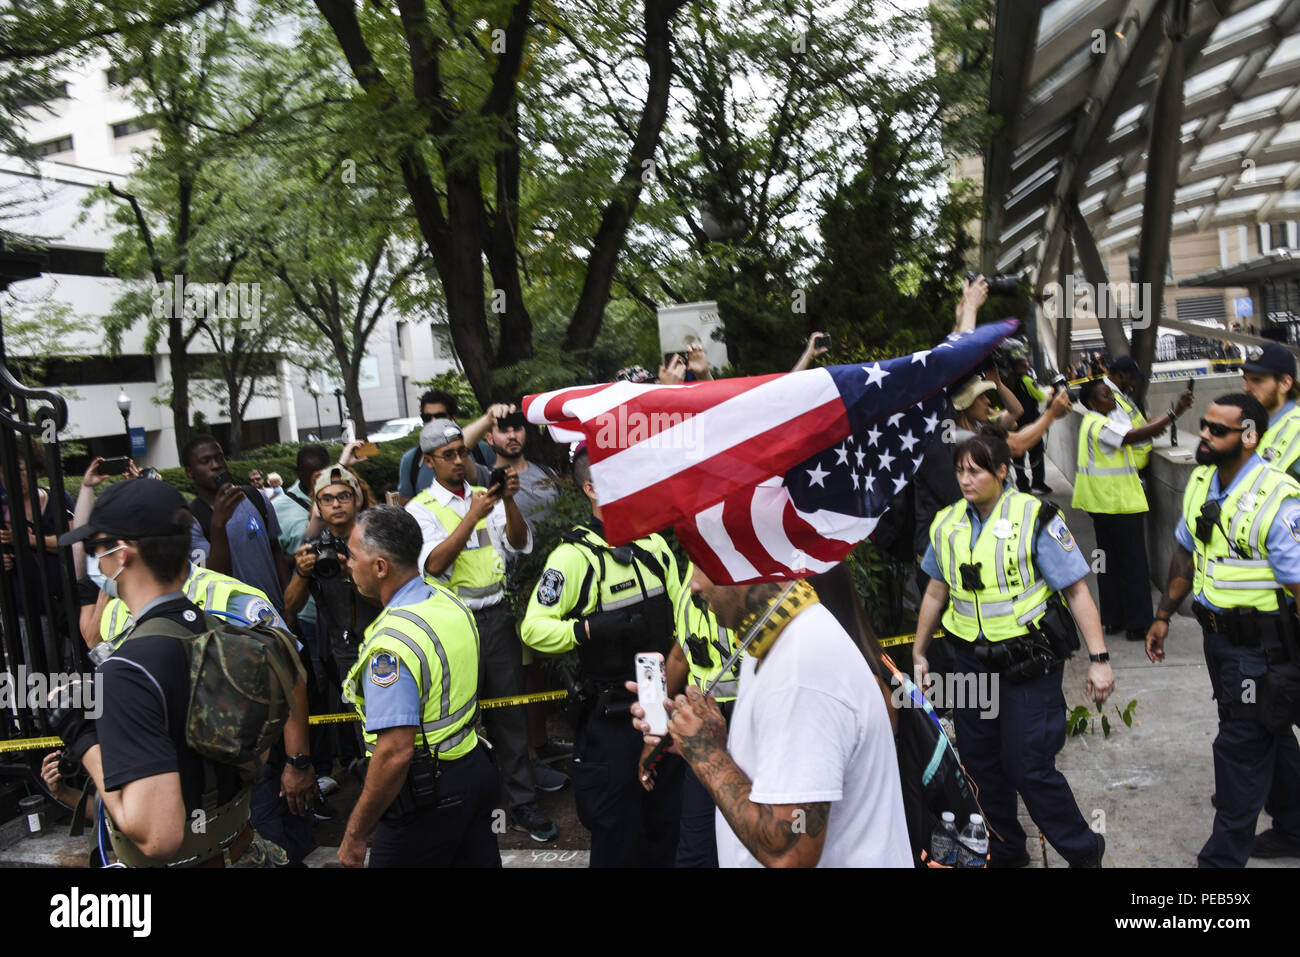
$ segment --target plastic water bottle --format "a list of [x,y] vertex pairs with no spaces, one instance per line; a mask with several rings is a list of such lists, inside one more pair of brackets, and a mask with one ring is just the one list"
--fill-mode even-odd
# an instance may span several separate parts
[[959,866],[981,868],[987,865],[988,833],[981,816],[977,813],[971,813],[968,824],[963,827],[958,838],[960,846],[958,853],[960,858]]
[[941,822],[932,832],[930,843],[930,856],[936,863],[948,866],[956,865],[958,838],[955,826],[955,816],[953,812],[944,811]]

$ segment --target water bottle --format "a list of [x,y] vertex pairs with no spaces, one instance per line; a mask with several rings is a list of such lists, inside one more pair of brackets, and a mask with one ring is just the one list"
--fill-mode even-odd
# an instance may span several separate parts
[[955,826],[955,816],[953,812],[944,811],[941,822],[932,832],[930,843],[930,855],[933,861],[944,866],[954,866],[956,862],[958,838]]
[[977,813],[971,813],[968,825],[964,826],[959,836],[959,866],[981,868],[987,865],[988,834],[981,816]]

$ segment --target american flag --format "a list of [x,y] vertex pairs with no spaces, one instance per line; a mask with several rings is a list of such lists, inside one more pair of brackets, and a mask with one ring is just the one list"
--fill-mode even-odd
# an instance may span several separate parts
[[528,421],[548,425],[558,440],[586,440],[608,541],[619,545],[672,525],[689,556],[717,583],[783,581],[829,570],[872,532],[891,500],[911,481],[930,441],[941,435],[946,386],[974,370],[1019,324],[1006,319],[945,340],[936,347],[895,359],[764,376],[724,379],[671,386],[618,383],[575,387],[524,397],[523,406]]

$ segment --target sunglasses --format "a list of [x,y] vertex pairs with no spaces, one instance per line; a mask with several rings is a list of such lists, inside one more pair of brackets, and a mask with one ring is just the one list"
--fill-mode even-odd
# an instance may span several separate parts
[[420,418],[422,423],[426,424],[435,419],[446,419],[450,417],[447,413],[443,412],[444,413],[435,413],[431,414],[427,413],[421,413]]
[[1245,431],[1245,427],[1233,427],[1201,418],[1199,424],[1201,430],[1208,430],[1213,437],[1223,438],[1232,432],[1236,432],[1240,433]]

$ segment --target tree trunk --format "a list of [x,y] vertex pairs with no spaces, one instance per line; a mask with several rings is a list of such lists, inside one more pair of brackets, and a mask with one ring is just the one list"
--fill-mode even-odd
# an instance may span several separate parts
[[242,451],[243,433],[243,417],[239,399],[239,385],[238,378],[232,374],[228,374],[225,382],[227,395],[229,419],[229,440],[224,450],[228,458],[238,458]]
[[173,386],[171,403],[177,455],[181,455],[184,446],[191,435],[189,392],[190,383],[186,343],[183,328],[184,316],[169,319],[168,332],[169,361]]

